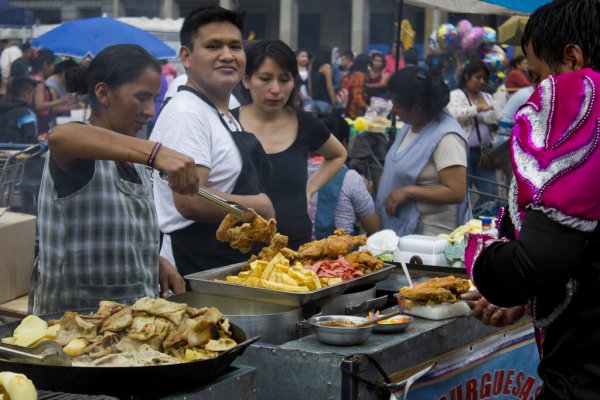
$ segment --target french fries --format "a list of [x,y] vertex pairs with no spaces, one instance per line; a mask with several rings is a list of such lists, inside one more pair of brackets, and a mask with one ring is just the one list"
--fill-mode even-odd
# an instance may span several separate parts
[[236,276],[226,276],[225,282],[234,284],[264,288],[292,292],[307,292],[316,290],[342,282],[341,278],[318,278],[315,272],[310,270],[306,269],[298,262],[291,266],[289,261],[280,252],[269,262],[262,260],[258,260],[251,263],[250,270],[242,271]]

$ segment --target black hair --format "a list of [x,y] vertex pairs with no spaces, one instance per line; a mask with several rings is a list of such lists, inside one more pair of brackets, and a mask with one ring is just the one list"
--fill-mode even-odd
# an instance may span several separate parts
[[366,73],[368,71],[368,67],[371,60],[370,56],[364,53],[361,53],[356,56],[352,65],[349,70],[350,70],[350,72],[358,71]]
[[31,49],[31,45],[30,42],[24,42],[20,47],[21,51],[24,53]]
[[457,88],[464,89],[466,86],[468,78],[477,73],[483,71],[486,76],[486,80],[489,78],[490,74],[489,70],[485,63],[480,60],[474,60],[467,63],[464,67],[460,74],[458,83],[457,84]]
[[69,59],[62,61],[54,66],[53,74],[60,74],[71,68],[79,67],[78,66],[78,64],[73,60],[69,58]]
[[38,83],[26,77],[14,77],[10,82],[7,89],[7,98],[13,100],[20,100],[20,98],[25,92],[34,90],[37,84]]
[[193,49],[193,40],[201,26],[215,22],[223,22],[230,23],[238,28],[242,34],[243,30],[244,24],[244,13],[240,11],[240,13],[216,6],[210,6],[208,7],[202,7],[192,10],[186,17],[182,25],[180,32],[180,38],[181,46],[186,46],[191,52]]
[[332,48],[327,45],[323,45],[319,47],[316,53],[313,61],[313,65],[312,70],[314,71],[318,71],[322,65],[327,64],[331,64]]
[[375,52],[373,53],[372,53],[370,58],[369,65],[372,69],[373,67],[373,60],[376,58],[380,58],[382,61],[382,65],[381,69],[384,70],[385,70],[386,66],[386,60],[384,54],[383,54],[379,52]]
[[31,73],[36,74],[41,71],[45,64],[54,64],[55,60],[55,56],[52,50],[45,48],[40,48],[34,55],[31,61],[31,65],[32,69]]
[[563,52],[566,46],[575,44],[581,48],[587,66],[600,72],[600,2],[596,0],[555,0],[544,5],[533,12],[530,16],[521,38],[521,45],[524,51],[527,44],[531,43],[535,55],[553,70],[563,63]]
[[354,59],[354,54],[351,50],[347,49],[347,50],[342,51],[339,56],[340,57],[345,57],[348,59],[353,61]]
[[527,58],[523,55],[518,55],[511,60],[509,64],[511,68],[516,69],[521,62]]
[[403,52],[403,56],[405,63],[408,64],[417,65],[419,61],[419,52],[416,48],[412,47]]
[[[292,49],[281,40],[265,40],[254,43],[247,52],[246,57],[246,63],[245,74],[248,79],[258,70],[267,57],[272,59],[285,71],[289,73],[295,82],[299,82],[299,75],[296,57]],[[285,106],[292,106],[297,103],[298,97],[295,87]]]
[[309,49],[305,48],[299,48],[294,52],[295,56],[298,56],[300,53],[305,52],[310,60],[311,55],[311,51]]
[[410,66],[402,69],[396,72],[391,76],[387,86],[389,92],[394,102],[406,109],[410,110],[418,106],[429,120],[439,120],[443,112],[450,99],[450,90],[441,77],[436,75],[432,76],[429,72],[421,68]]
[[93,112],[98,112],[98,100],[95,93],[95,88],[98,83],[105,83],[111,91],[117,90],[120,86],[137,80],[147,68],[151,68],[160,74],[161,70],[159,62],[143,48],[137,45],[131,44],[120,44],[110,46],[104,49],[93,59],[88,67],[81,66],[67,69],[66,74],[66,88],[68,92],[73,93],[88,94],[89,96]]
[[330,113],[319,116],[320,121],[324,123],[333,135],[335,137],[343,144],[347,144],[349,138],[350,132],[350,128],[346,120],[341,116],[337,114]]

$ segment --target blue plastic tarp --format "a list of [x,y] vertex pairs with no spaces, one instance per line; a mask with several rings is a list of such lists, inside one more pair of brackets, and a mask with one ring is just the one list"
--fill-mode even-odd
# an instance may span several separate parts
[[31,27],[33,20],[33,15],[31,11],[14,5],[3,0],[0,0],[0,26],[9,27]]

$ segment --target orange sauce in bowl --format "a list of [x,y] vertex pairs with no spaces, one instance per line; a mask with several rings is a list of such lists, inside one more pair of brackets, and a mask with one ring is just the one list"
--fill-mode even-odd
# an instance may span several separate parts
[[393,318],[388,320],[379,321],[378,324],[386,325],[391,324],[399,324],[403,323],[410,322],[410,319],[405,317],[401,317],[397,318]]

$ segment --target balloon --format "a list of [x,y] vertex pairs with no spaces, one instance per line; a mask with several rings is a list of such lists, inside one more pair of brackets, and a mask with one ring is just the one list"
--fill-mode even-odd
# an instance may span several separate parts
[[456,27],[457,27],[458,34],[461,39],[471,30],[473,26],[469,20],[464,19],[459,21]]
[[429,48],[435,53],[440,53],[441,51],[437,43],[436,36],[437,38],[437,33],[434,29],[429,37],[428,42]]
[[459,41],[458,32],[455,26],[448,23],[440,25],[437,32],[437,43],[440,48],[444,50],[451,50],[456,46]]
[[479,27],[473,27],[470,31],[469,30],[462,39],[462,50],[467,53],[472,51],[476,49],[483,41],[483,34],[484,36],[483,28]]
[[506,60],[506,56],[502,48],[497,45],[493,45],[491,49],[483,55],[482,60],[488,67],[492,72],[497,71],[501,69]]
[[497,35],[495,30],[487,26],[483,28],[483,43],[486,48],[490,48],[495,44],[496,44],[497,39]]

